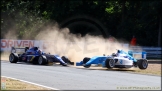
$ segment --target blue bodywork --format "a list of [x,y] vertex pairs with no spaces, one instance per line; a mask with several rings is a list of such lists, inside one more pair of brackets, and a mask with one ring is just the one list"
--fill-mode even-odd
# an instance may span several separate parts
[[[112,57],[110,56],[96,56],[92,57],[85,65],[84,63],[84,66],[92,65],[90,64],[95,64],[100,65],[100,64],[104,67],[105,66],[105,62],[108,57]],[[76,66],[83,66],[83,62],[84,61],[79,61],[81,62],[76,62]]]
[[[103,68],[104,66],[105,68],[105,62],[107,58],[111,58],[114,56],[110,55],[112,56],[95,56],[90,59],[86,64],[83,64],[83,61],[78,62],[77,61],[76,66],[83,66],[81,65],[87,66],[93,64],[97,64],[97,65],[101,64]],[[146,54],[146,52],[138,52],[128,51],[128,53],[122,50],[118,50],[116,54],[117,55],[123,54],[126,55],[122,57],[129,58],[127,59],[134,61],[132,62],[137,62],[137,58],[136,60],[133,56],[134,53],[139,53],[143,56],[141,57],[144,58]]]

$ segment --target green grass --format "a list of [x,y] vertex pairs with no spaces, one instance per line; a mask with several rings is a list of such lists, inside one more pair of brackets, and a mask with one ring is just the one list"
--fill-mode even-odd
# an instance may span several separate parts
[[6,90],[51,90],[43,87],[42,87],[27,83],[19,81],[20,80],[14,80],[9,78],[1,77],[1,83],[4,84],[4,88],[3,89],[1,85],[1,90],[5,91]]

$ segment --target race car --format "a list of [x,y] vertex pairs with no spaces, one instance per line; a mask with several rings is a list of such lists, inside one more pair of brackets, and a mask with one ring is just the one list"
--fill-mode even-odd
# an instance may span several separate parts
[[[44,52],[40,49],[38,48],[40,47],[33,47],[29,48],[29,47],[22,48],[18,48],[12,47],[11,52],[11,54],[9,56],[9,60],[11,63],[24,62],[36,64],[43,65],[51,64],[56,63],[60,63],[60,65],[67,66],[68,64],[70,65],[74,65],[74,62],[71,62],[68,58],[64,56],[60,57],[59,55],[54,55],[48,54]],[[23,53],[19,54],[18,55],[17,50],[20,50],[18,51]],[[23,49],[25,52],[22,52]]]
[[[103,66],[101,67],[114,68],[124,68],[139,67],[141,69],[147,69],[148,65],[148,62],[146,58],[146,52],[138,52],[128,51],[128,53],[122,50],[117,50],[117,53],[113,53],[109,56],[104,56],[106,55],[100,56],[95,56],[91,58],[86,57],[81,61],[76,63],[76,66],[84,66],[85,68],[89,68],[92,64],[101,65]],[[136,53],[138,56],[137,60],[135,57],[134,59],[134,57]]]

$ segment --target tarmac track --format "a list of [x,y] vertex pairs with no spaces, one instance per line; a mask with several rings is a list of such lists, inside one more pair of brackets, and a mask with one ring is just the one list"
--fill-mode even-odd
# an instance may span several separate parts
[[1,75],[11,77],[36,83],[50,87],[56,88],[62,90],[127,90],[125,89],[133,90],[137,90],[146,89],[144,90],[150,89],[155,90],[160,90],[161,88],[161,76],[145,75],[140,74],[136,74],[120,71],[100,70],[94,70],[83,68],[68,67],[64,67],[60,65],[55,64],[52,66],[47,66],[35,65],[23,63],[9,63],[9,61],[1,61]]

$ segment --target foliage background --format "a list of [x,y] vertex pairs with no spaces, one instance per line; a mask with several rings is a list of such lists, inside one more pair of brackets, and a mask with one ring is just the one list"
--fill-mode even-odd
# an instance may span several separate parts
[[[160,46],[161,42],[159,43],[158,41],[161,36],[159,34],[161,30],[160,26],[162,25],[160,23],[162,6],[162,0],[1,0],[1,38],[5,38],[6,33],[9,31],[15,31],[15,35],[20,39],[32,39],[35,37],[30,34],[35,35],[40,31],[41,31],[43,27],[42,25],[45,25],[43,26],[50,24],[47,22],[57,22],[59,23],[68,18],[71,16],[84,14],[89,15],[103,22],[103,26],[104,24],[107,28],[107,31],[112,35],[117,38],[121,38],[130,41],[133,35],[137,36],[137,41],[139,45],[146,46]],[[159,38],[157,37],[160,36]]]

